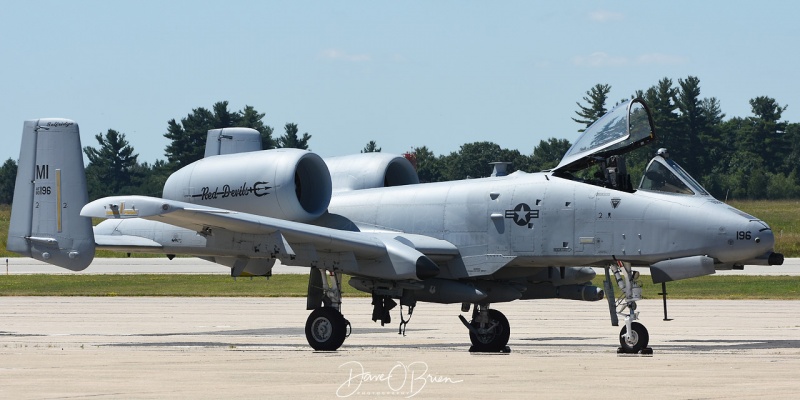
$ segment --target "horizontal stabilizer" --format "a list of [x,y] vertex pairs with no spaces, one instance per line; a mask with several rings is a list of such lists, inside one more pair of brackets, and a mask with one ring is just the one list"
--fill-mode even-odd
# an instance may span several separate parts
[[157,251],[163,248],[161,244],[147,238],[129,235],[95,235],[95,242],[98,247],[111,250],[116,250],[135,249],[139,251],[150,250]]
[[51,246],[58,246],[58,242],[56,239],[47,237],[38,237],[31,236],[26,238],[32,242],[33,242],[44,245]]

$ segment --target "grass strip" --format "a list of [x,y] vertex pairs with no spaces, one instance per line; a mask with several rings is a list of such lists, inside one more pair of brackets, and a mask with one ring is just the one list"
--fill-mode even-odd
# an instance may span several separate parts
[[[0,276],[0,296],[166,296],[189,297],[306,297],[308,279],[306,275],[277,275],[268,280],[264,278],[233,278],[222,275],[191,275],[147,274],[143,275],[14,275]],[[667,283],[667,289],[670,299],[755,299],[800,300],[800,277],[790,276],[708,276]],[[662,287],[648,282],[649,277],[643,277],[643,298],[648,299],[658,299]],[[348,286],[346,276],[343,280],[344,297],[362,297],[369,296]],[[602,278],[597,278],[594,283],[602,288]]]
[[[667,283],[668,299],[711,299],[734,300],[757,299],[786,300],[800,300],[800,276],[706,276]],[[649,277],[643,277],[643,299],[660,299],[661,285],[652,284]],[[602,279],[598,279],[594,282],[602,286]]]
[[[134,275],[50,275],[16,275],[0,276],[0,296],[167,296],[190,297],[306,297],[308,280],[307,275],[278,275],[271,278],[233,278],[223,275],[150,274]],[[343,288],[344,296],[359,296],[361,293],[346,284],[346,278]]]

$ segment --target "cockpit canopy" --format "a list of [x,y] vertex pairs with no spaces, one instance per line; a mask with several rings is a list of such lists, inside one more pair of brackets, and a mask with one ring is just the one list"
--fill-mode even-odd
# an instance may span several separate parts
[[665,149],[660,149],[657,156],[652,159],[648,165],[642,178],[639,189],[668,193],[691,195],[695,195],[708,196],[709,194],[705,189],[674,161],[669,159]]
[[620,155],[631,151],[652,141],[655,137],[652,119],[649,110],[642,99],[638,98],[619,105],[589,126],[567,152],[554,171],[572,172],[581,170],[593,164],[599,159],[605,159],[614,155]]
[[[595,165],[599,166],[599,171],[595,172],[594,178],[586,179],[586,183],[629,192],[635,191],[631,183],[631,178],[627,171],[624,154],[652,142],[655,138],[653,121],[649,110],[642,99],[637,98],[617,106],[588,127],[564,156],[558,166],[552,170],[554,175],[575,180],[573,173]],[[655,157],[648,164],[638,189],[650,191],[675,194],[709,196],[705,189],[674,161],[670,159],[666,149],[660,149]]]

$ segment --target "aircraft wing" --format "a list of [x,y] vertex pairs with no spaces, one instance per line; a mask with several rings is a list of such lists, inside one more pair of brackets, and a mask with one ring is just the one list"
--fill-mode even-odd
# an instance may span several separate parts
[[81,211],[81,216],[105,218],[140,218],[157,221],[195,231],[211,240],[230,243],[231,250],[239,257],[265,257],[267,251],[271,257],[294,260],[293,264],[330,268],[337,267],[350,274],[393,280],[415,280],[429,278],[438,274],[438,267],[427,255],[455,257],[459,252],[452,243],[427,236],[401,233],[374,233],[345,231],[296,222],[147,196],[114,196],[96,200],[87,204]]
[[95,235],[95,243],[98,247],[111,250],[118,249],[127,249],[134,248],[142,251],[146,250],[155,251],[160,251],[163,247],[161,244],[150,239],[142,237],[129,235],[104,235]]

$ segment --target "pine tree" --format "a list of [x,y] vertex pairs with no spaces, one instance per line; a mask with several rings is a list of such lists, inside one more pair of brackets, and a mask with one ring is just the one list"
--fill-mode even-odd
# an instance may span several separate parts
[[425,146],[415,147],[413,152],[416,162],[416,168],[421,183],[432,182],[444,181],[444,165],[442,157],[437,156]]
[[[581,105],[580,103],[576,102],[580,110],[574,112],[581,118],[571,118],[576,122],[583,124],[587,128],[598,119],[608,112],[605,106],[611,86],[607,84],[597,84],[585,93],[588,95],[583,97],[584,102],[586,102],[587,106]],[[578,131],[581,132],[585,131],[585,127]]]
[[173,171],[200,159],[204,156],[206,139],[208,130],[231,127],[245,127],[255,129],[260,132],[262,140],[262,149],[274,148],[275,144],[272,138],[273,129],[262,122],[265,114],[257,112],[252,106],[246,106],[243,110],[231,113],[228,109],[229,102],[225,101],[214,103],[211,110],[201,107],[195,109],[178,123],[175,119],[168,121],[168,128],[164,136],[172,141],[165,149],[167,160]]
[[780,121],[782,114],[788,106],[782,106],[773,98],[766,96],[760,96],[749,100],[754,117],[748,118],[752,129],[750,134],[742,137],[742,141],[749,144],[748,148],[755,149],[770,156],[764,157],[765,165],[768,171],[775,172],[782,166],[784,160],[789,154],[791,146],[785,134],[786,124]]
[[266,113],[258,113],[252,106],[246,105],[244,109],[239,113],[240,117],[237,126],[251,128],[260,132],[262,141],[262,149],[266,150],[276,148],[275,142],[272,137],[273,132],[273,128],[264,124],[263,119]]
[[17,172],[17,162],[10,158],[5,161],[5,162],[0,169],[0,204],[12,204]]
[[89,164],[86,169],[90,197],[95,198],[103,196],[122,194],[122,188],[130,189],[132,183],[137,175],[135,169],[137,162],[138,155],[126,140],[125,135],[110,128],[105,135],[99,134],[95,136],[99,145],[99,150],[86,145],[83,150],[89,160]]
[[700,95],[699,78],[690,75],[686,80],[678,79],[680,88],[677,95],[676,104],[681,114],[679,118],[681,130],[678,134],[679,147],[674,149],[684,162],[683,168],[693,173],[701,173],[704,169],[704,159],[705,153],[702,148],[700,138],[707,130],[707,123]]
[[541,140],[539,144],[534,148],[531,158],[532,166],[534,170],[544,170],[553,168],[558,165],[560,161],[569,149],[571,146],[570,142],[566,139],[551,138],[547,140]]
[[172,142],[165,148],[165,154],[169,163],[175,170],[180,168],[200,159],[204,156],[206,139],[208,130],[219,128],[223,128],[226,126],[218,126],[218,122],[213,113],[207,109],[201,107],[194,109],[178,124],[175,119],[168,121],[168,131],[164,136]]
[[381,152],[381,148],[377,146],[376,142],[371,140],[367,144],[361,151],[361,153],[380,152]]
[[672,80],[665,77],[658,82],[658,84],[648,89],[645,93],[645,100],[650,108],[654,122],[655,128],[655,133],[659,147],[665,147],[672,151],[672,147],[677,147],[677,142],[675,135],[679,125],[676,100],[677,93],[677,89],[673,87]]
[[309,150],[307,142],[312,136],[304,132],[302,138],[298,138],[298,128],[296,123],[287,123],[285,126],[285,134],[277,139],[278,148],[295,148]]

